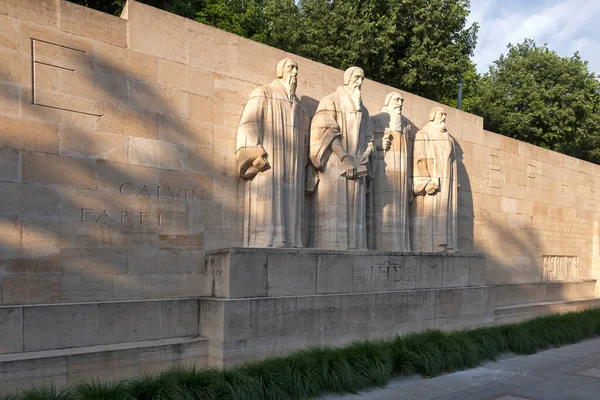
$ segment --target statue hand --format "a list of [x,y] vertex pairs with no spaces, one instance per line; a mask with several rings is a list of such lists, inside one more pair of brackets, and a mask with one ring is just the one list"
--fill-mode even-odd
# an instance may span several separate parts
[[267,159],[263,156],[261,157],[257,157],[252,163],[252,164],[258,171],[263,172],[269,169],[270,169],[270,165]]
[[434,195],[437,190],[439,189],[439,185],[437,183],[432,180],[427,184],[425,188],[425,192],[429,195]]
[[393,138],[392,136],[388,134],[388,135],[385,136],[383,140],[383,147],[385,151],[388,151],[390,149]]
[[354,158],[354,164],[357,165],[361,164],[364,165],[368,164],[371,154],[375,151],[375,147],[373,143],[374,142],[369,142],[365,151],[360,157]]
[[357,168],[355,162],[354,157],[348,155],[344,157],[343,163],[345,170],[345,176],[346,178],[351,180],[355,178],[357,173]]

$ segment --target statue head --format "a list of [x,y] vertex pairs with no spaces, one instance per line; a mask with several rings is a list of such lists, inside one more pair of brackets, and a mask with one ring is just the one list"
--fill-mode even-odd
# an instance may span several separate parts
[[359,67],[349,67],[344,73],[344,84],[347,89],[350,93],[355,94],[355,95],[360,94],[361,89],[364,79],[364,70]]
[[391,92],[386,96],[382,110],[382,113],[385,113],[389,115],[389,123],[387,129],[398,132],[402,131],[402,107],[404,100],[403,95],[399,92]]
[[389,108],[392,109],[398,109],[402,110],[402,108],[404,100],[403,95],[399,92],[392,92],[387,95],[385,99],[384,106]]
[[296,61],[290,58],[285,58],[280,61],[277,66],[277,77],[284,85],[288,90],[290,97],[294,96],[297,87],[297,83],[298,65]]
[[433,107],[429,114],[429,121],[434,125],[440,128],[445,130],[446,126],[446,118],[447,114],[443,107]]

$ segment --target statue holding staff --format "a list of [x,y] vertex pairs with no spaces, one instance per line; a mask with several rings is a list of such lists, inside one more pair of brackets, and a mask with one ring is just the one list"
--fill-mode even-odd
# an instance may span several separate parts
[[373,207],[374,219],[374,244],[376,250],[391,251],[410,251],[409,224],[409,205],[412,194],[410,178],[410,168],[409,157],[410,153],[408,135],[410,128],[402,116],[402,109],[404,98],[400,92],[391,92],[386,97],[381,113],[372,117],[374,129],[374,140],[376,151],[373,162],[374,177],[373,181],[374,203]]

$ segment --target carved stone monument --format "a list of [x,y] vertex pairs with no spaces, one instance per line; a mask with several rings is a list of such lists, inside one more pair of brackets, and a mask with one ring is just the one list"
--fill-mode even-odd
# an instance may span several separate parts
[[376,152],[373,162],[374,222],[374,242],[376,250],[391,251],[410,251],[409,228],[409,205],[411,193],[409,156],[410,150],[408,135],[410,128],[402,117],[402,109],[404,98],[400,92],[392,92],[387,95],[381,113],[373,117],[374,137]]
[[366,220],[366,195],[369,158],[372,151],[372,130],[368,112],[361,100],[361,88],[364,78],[364,71],[358,67],[351,67],[344,72],[344,86],[337,87],[337,91],[321,99],[311,126],[310,145],[310,160],[319,171],[320,182],[314,195],[315,215],[314,238],[314,247],[330,249],[367,249]]
[[[122,17],[102,13],[64,0],[0,0],[0,381],[0,395],[49,384],[60,387],[79,381],[122,379],[168,369],[174,365],[227,366],[314,346],[338,346],[358,340],[387,338],[422,329],[461,329],[519,321],[536,315],[600,307],[600,166],[483,130],[483,118],[452,109],[452,138],[446,130],[444,109],[434,108],[427,124],[431,101],[404,92],[405,106],[396,89],[370,80],[368,91],[360,92],[365,72],[355,67],[342,71],[295,56],[276,49],[131,0],[127,0]],[[371,119],[362,102],[380,107],[388,93],[383,111]],[[422,127],[413,142],[401,119]],[[377,200],[378,226],[367,233],[365,224],[374,227],[373,200]],[[407,236],[406,205],[410,199],[410,250]],[[457,228],[457,174],[462,187]],[[309,136],[309,117],[317,108],[315,99],[321,99]],[[295,94],[296,81],[303,100],[309,116]],[[455,253],[458,229],[461,253]]]
[[429,122],[415,135],[413,158],[413,187],[416,204],[416,214],[414,218],[414,239],[412,243],[414,251],[457,252],[457,205],[458,189],[456,155],[454,142],[446,128],[446,111],[441,107],[434,107],[429,114]]
[[246,180],[244,219],[244,247],[303,247],[303,212],[305,169],[307,161],[309,116],[296,94],[298,66],[295,60],[287,58],[280,61],[277,67],[277,79],[265,86],[261,86],[252,92],[243,112],[238,130],[237,141],[237,157],[240,177]]

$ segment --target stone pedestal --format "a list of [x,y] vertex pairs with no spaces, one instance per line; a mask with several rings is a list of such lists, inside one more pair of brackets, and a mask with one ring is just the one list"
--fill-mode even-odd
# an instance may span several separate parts
[[199,300],[195,298],[177,299],[74,303],[31,305],[5,305],[0,307],[0,395],[43,385],[52,385],[60,387],[84,380],[115,380],[138,376],[148,373],[157,373],[175,365],[203,367],[207,364],[207,340],[199,335]]
[[474,327],[492,323],[494,316],[494,292],[486,283],[486,258],[480,255],[362,251],[330,251],[315,249],[285,249],[230,248],[208,252],[204,268],[205,293],[212,293],[212,297],[200,299],[200,334],[209,339],[209,365],[228,365],[250,359],[280,354],[299,348],[320,345],[341,345],[354,340],[383,338],[412,331],[430,328],[451,329]]

